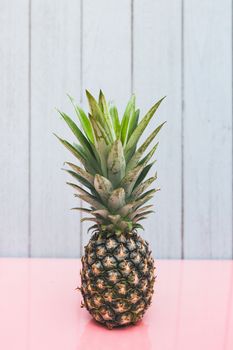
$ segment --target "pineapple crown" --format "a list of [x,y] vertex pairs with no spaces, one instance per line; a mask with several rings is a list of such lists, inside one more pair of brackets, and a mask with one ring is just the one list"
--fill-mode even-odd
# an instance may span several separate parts
[[145,180],[148,173],[155,162],[150,162],[157,148],[157,142],[144,157],[145,152],[165,123],[160,124],[138,148],[137,144],[142,134],[164,98],[155,103],[139,122],[139,110],[135,106],[135,94],[131,97],[127,105],[121,121],[118,115],[118,110],[114,104],[108,104],[102,91],[100,90],[98,102],[87,90],[86,94],[90,109],[88,115],[77,105],[72,97],[68,95],[83,130],[65,113],[57,110],[77,139],[78,143],[71,144],[67,141],[55,135],[59,140],[73,155],[79,161],[79,165],[68,162],[65,162],[71,169],[65,170],[86,189],[74,183],[67,182],[78,192],[74,195],[89,204],[91,208],[78,207],[73,209],[80,210],[93,216],[85,217],[82,221],[90,220],[95,224],[88,229],[106,236],[114,234],[119,235],[123,233],[132,233],[139,228],[144,228],[139,222],[144,219],[152,212],[152,205],[145,205],[159,189],[147,189],[156,180],[157,174]]

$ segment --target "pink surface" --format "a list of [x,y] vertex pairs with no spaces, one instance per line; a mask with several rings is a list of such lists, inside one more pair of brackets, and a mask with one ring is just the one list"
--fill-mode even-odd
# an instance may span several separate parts
[[147,350],[151,349],[164,350],[233,350],[233,262],[229,261],[157,261],[157,274],[156,291],[152,305],[141,322],[133,327],[109,331],[93,321],[85,309],[80,308],[80,293],[74,290],[79,283],[79,260],[25,259],[0,259],[0,350],[76,350],[80,349],[111,350],[117,349],[124,350]]

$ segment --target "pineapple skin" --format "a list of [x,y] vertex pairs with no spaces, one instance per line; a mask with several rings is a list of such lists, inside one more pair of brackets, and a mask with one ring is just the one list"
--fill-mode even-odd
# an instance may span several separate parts
[[124,326],[134,324],[140,320],[151,303],[152,297],[154,291],[155,273],[154,260],[149,249],[148,243],[139,236],[136,232],[127,234],[122,234],[119,236],[113,235],[107,238],[102,236],[100,232],[94,234],[85,248],[85,253],[82,258],[81,281],[81,291],[83,298],[82,306],[86,308],[95,320],[106,326],[110,329],[114,327]]

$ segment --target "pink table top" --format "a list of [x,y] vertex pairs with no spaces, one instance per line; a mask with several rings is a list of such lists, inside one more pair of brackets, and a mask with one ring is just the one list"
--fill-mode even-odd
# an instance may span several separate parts
[[41,259],[0,259],[0,350],[76,350],[80,349],[109,350],[119,349],[124,350],[147,350],[151,349],[164,350],[233,350],[233,261],[157,261],[157,274],[156,291],[151,308],[147,312],[143,320],[135,326],[123,329],[107,330],[93,321],[85,309],[80,308],[81,297],[79,292],[75,291],[75,287],[79,284],[79,272],[80,264],[79,260]]

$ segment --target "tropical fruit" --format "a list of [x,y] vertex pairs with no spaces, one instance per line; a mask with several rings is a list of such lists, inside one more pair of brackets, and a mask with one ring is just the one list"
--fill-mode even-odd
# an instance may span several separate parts
[[139,139],[158,108],[163,99],[158,101],[140,121],[139,111],[135,106],[135,96],[133,95],[127,105],[121,121],[118,115],[118,111],[115,105],[107,103],[104,94],[100,90],[98,102],[87,90],[86,93],[91,112],[87,115],[70,97],[80,124],[81,128],[64,112],[58,111],[75,136],[78,143],[71,144],[67,141],[57,136],[60,141],[72,154],[78,160],[78,164],[67,162],[68,172],[79,184],[72,182],[67,183],[74,188],[76,197],[89,204],[87,208],[82,206],[74,208],[89,215],[81,220],[93,222],[89,230],[93,233],[82,258],[81,283],[80,289],[83,297],[83,305],[88,310],[95,320],[111,328],[124,325],[134,324],[142,318],[152,299],[155,278],[154,263],[148,243],[139,236],[138,230],[143,228],[140,222],[153,212],[152,206],[147,203],[159,188],[149,188],[157,177],[156,173],[150,178],[146,178],[154,163],[152,158],[157,148],[158,142],[148,151],[147,150],[164,124],[158,125],[138,147]]

